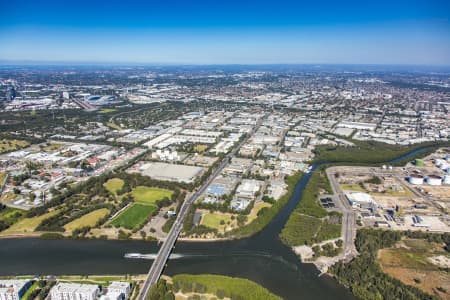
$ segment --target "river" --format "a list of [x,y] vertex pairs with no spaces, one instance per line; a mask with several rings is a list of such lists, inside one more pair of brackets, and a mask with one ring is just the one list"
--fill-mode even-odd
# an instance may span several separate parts
[[[311,175],[318,166],[314,164],[311,173],[305,175],[299,180],[289,201],[263,231],[249,238],[229,241],[211,242],[178,242],[174,251],[178,257],[169,260],[164,274],[171,275],[182,273],[200,274],[204,273],[219,274],[247,278],[260,284],[285,299],[328,299],[332,300],[355,299],[349,291],[329,276],[318,277],[319,273],[312,264],[302,264],[295,254],[279,240],[278,235],[292,211],[294,210]],[[149,270],[152,260],[122,258],[125,253],[135,252],[148,254],[157,253],[158,247],[156,242],[99,240],[43,240],[35,238],[21,238],[19,239],[0,239],[0,275],[44,275],[131,274],[143,274]],[[410,157],[428,148],[423,148],[397,158],[393,162]]]

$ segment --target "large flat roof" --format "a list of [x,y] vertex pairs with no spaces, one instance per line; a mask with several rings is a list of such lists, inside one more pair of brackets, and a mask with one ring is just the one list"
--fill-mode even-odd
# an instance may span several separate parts
[[178,164],[174,164],[158,162],[149,162],[151,163],[146,163],[140,167],[140,170],[143,175],[148,176],[154,179],[165,181],[170,181],[185,182],[189,183],[192,182],[199,176],[204,172],[204,168],[194,166],[190,166]]

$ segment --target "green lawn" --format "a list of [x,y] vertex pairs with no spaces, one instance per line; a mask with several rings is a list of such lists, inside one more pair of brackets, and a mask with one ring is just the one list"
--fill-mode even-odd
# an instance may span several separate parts
[[110,179],[102,185],[109,191],[109,192],[115,195],[116,195],[119,190],[123,188],[124,182],[122,179],[118,178],[114,178]]
[[96,223],[107,215],[108,215],[110,211],[106,208],[102,208],[93,211],[78,218],[64,225],[65,230],[70,232],[71,231],[81,228],[89,226],[95,226]]
[[158,208],[152,205],[133,204],[124,211],[122,213],[112,220],[111,225],[118,227],[123,227],[129,229],[141,228],[145,223],[153,212]]
[[173,193],[173,191],[165,189],[160,188],[141,186],[137,186],[139,187],[134,188],[131,193],[135,202],[142,204],[146,204],[155,205],[155,202],[162,199],[166,197],[170,199]]
[[[210,228],[216,229],[220,231],[223,231],[228,225],[226,224],[230,221],[231,223],[231,215],[227,214],[215,213],[208,213],[202,216],[201,224],[206,226]],[[220,224],[221,220],[222,221],[226,222],[222,225]]]

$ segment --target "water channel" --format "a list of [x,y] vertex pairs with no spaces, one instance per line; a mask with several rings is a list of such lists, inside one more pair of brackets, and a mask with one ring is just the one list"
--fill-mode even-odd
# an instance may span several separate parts
[[[198,274],[210,273],[247,278],[260,284],[285,299],[328,299],[333,300],[354,299],[350,292],[327,275],[318,277],[319,273],[313,265],[301,263],[293,251],[279,240],[278,235],[293,210],[296,206],[309,179],[319,165],[314,165],[311,172],[305,175],[299,180],[289,201],[264,230],[249,238],[237,240],[214,242],[178,242],[174,250],[177,256],[169,261],[163,274],[172,275],[183,273]],[[155,242],[103,240],[43,240],[36,238],[16,238],[14,239],[0,239],[0,275],[29,275],[46,274],[57,275],[137,274],[147,273],[153,260],[127,259],[123,257],[125,253],[157,254],[158,247]],[[393,162],[405,159],[427,149],[423,148],[397,158]]]

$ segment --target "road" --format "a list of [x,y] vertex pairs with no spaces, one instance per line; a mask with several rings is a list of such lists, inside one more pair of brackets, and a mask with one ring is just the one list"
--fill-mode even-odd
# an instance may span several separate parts
[[352,208],[346,199],[344,194],[341,189],[336,179],[334,169],[335,168],[331,167],[326,170],[327,175],[333,191],[339,200],[337,204],[341,210],[343,215],[342,222],[343,253],[343,259],[347,261],[351,259],[358,254],[354,244],[354,240],[356,236],[356,215]]
[[144,300],[146,299],[152,285],[156,284],[163,271],[167,261],[174,246],[182,229],[184,220],[189,211],[190,207],[207,188],[210,184],[220,173],[241,147],[257,130],[265,118],[264,115],[257,123],[251,132],[228,154],[224,157],[219,165],[206,180],[198,190],[197,190],[183,203],[175,221],[166,239],[159,250],[156,259],[154,260],[140,291],[138,298],[140,300]]

